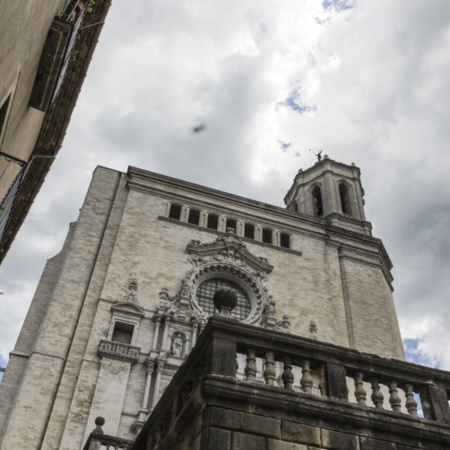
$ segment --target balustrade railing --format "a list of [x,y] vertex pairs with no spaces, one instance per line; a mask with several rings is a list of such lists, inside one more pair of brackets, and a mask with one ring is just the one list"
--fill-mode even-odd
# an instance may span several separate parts
[[96,427],[90,435],[86,443],[83,448],[83,450],[129,450],[133,442],[128,440],[104,434],[102,428],[105,422],[105,420],[101,417],[97,417],[95,421]]
[[[398,360],[384,358],[350,349],[311,339],[243,324],[233,320],[214,316],[209,321],[185,363],[177,372],[150,416],[132,449],[141,449],[144,442],[150,442],[154,445],[161,441],[180,415],[188,413],[190,401],[208,390],[208,383],[226,383],[223,393],[236,386],[236,395],[242,395],[246,387],[252,387],[250,391],[255,399],[269,397],[277,390],[292,403],[300,405],[305,402],[311,405],[311,401],[344,404],[360,413],[370,409],[373,414],[402,416],[413,427],[430,421],[450,424],[449,394],[450,390],[450,373]],[[420,397],[424,418],[418,417],[418,405],[415,399]]]
[[107,356],[112,358],[126,361],[131,362],[137,362],[139,357],[140,351],[140,347],[132,346],[128,344],[113,341],[105,340],[101,340],[97,353],[101,357]]

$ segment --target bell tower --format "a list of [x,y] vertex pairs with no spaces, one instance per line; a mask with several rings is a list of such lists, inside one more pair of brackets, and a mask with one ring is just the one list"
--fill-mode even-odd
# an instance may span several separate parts
[[300,169],[294,180],[293,184],[284,199],[287,209],[301,213],[320,219],[326,220],[329,224],[371,236],[371,224],[365,220],[364,203],[364,192],[360,179],[360,169],[353,164],[348,165],[332,160],[326,155],[307,170]]

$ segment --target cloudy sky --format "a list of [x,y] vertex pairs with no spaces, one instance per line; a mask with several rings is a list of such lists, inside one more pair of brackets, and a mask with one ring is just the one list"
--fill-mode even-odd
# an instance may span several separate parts
[[[450,251],[450,2],[446,0],[214,0],[133,0],[114,0],[62,149],[32,209],[0,269],[0,366],[5,365],[47,259],[59,252],[71,221],[75,222],[95,166],[101,165],[125,171],[129,164],[279,206],[298,169],[309,167],[315,159],[311,152],[321,150],[335,160],[360,166],[366,195],[366,217],[373,225],[374,236],[382,238],[394,264],[394,293],[401,329],[410,359],[450,370]],[[193,127],[205,125],[203,132],[192,133]]]

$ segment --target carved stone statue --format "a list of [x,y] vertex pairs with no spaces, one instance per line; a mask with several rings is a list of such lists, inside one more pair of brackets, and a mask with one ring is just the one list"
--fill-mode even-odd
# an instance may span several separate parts
[[186,278],[185,277],[182,281],[181,295],[184,296],[190,296],[192,288],[191,285],[190,281]]
[[266,304],[264,308],[264,310],[266,317],[273,317],[275,313],[275,302],[272,297],[273,296],[269,296],[268,302]]
[[171,351],[172,355],[178,357],[182,357],[183,355],[183,339],[182,341],[181,333],[177,333],[174,338],[172,343],[172,347]]

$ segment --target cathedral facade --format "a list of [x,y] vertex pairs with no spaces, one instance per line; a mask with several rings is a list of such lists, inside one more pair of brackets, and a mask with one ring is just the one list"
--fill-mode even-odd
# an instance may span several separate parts
[[[97,416],[107,419],[102,430],[109,435],[133,441],[176,372],[193,348],[209,317],[216,314],[212,299],[216,290],[225,287],[233,289],[238,301],[232,317],[243,323],[399,360],[404,358],[392,293],[391,263],[381,241],[372,236],[370,223],[366,221],[360,171],[356,166],[340,163],[326,157],[297,175],[285,198],[286,209],[278,207],[131,167],[124,173],[101,167],[96,169],[77,222],[72,223],[62,251],[47,263],[0,388],[0,449],[82,449]],[[24,422],[29,429],[23,434]]]

